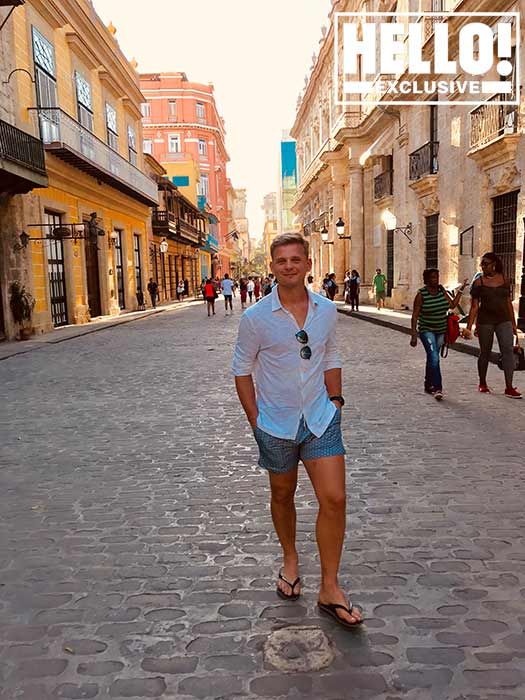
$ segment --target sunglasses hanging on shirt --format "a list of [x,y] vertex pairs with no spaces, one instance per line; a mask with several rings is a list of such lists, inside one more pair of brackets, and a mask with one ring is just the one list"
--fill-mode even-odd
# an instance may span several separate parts
[[307,333],[304,329],[299,331],[295,334],[296,340],[303,345],[305,346],[301,348],[300,357],[305,360],[311,359],[312,353],[312,349],[306,344],[310,341]]

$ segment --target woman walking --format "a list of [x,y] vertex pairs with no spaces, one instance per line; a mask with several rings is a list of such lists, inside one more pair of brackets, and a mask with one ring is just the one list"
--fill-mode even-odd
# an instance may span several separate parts
[[178,301],[182,301],[184,297],[185,289],[184,281],[180,280],[178,283],[176,291],[177,293],[177,299]]
[[348,288],[349,298],[351,306],[351,311],[359,311],[359,304],[360,282],[361,282],[360,277],[358,271],[354,269],[351,273],[348,283]]
[[443,397],[442,377],[440,367],[440,351],[443,344],[447,327],[447,311],[456,307],[467,283],[466,279],[454,298],[449,294],[439,282],[439,269],[429,268],[423,272],[424,287],[419,290],[414,300],[412,319],[412,337],[410,343],[411,347],[416,347],[418,334],[426,352],[426,365],[424,387],[425,392],[433,395],[436,400],[441,401]]
[[240,290],[241,308],[245,310],[246,306],[248,287],[247,282],[245,278],[241,278],[239,284]]
[[504,277],[502,260],[493,251],[483,255],[481,262],[482,275],[474,281],[471,290],[472,301],[466,329],[462,332],[465,339],[472,339],[472,327],[476,322],[480,349],[478,361],[479,393],[491,393],[487,383],[487,372],[495,334],[497,338],[502,360],[506,386],[504,394],[507,398],[522,399],[521,393],[513,385],[514,359],[513,343],[517,330],[514,310],[512,305],[509,280]]
[[212,311],[215,316],[215,300],[217,295],[216,288],[210,277],[208,278],[205,285],[204,289],[204,293],[205,299],[207,303],[207,309],[208,317],[210,317],[210,311]]

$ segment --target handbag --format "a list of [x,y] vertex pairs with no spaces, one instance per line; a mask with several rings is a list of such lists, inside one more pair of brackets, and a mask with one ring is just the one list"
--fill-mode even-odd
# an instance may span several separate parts
[[[524,349],[520,346],[518,338],[516,338],[516,343],[513,349],[514,371],[525,371],[525,353]],[[503,370],[503,357],[501,352],[498,357],[497,364],[500,369]]]

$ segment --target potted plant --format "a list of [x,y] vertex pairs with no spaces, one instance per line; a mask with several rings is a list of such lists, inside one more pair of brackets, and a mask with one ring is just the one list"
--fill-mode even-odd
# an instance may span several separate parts
[[32,315],[35,304],[35,299],[20,282],[16,281],[11,284],[9,289],[10,295],[10,308],[14,320],[20,327],[20,340],[27,340],[31,337],[32,331],[32,327],[31,323]]

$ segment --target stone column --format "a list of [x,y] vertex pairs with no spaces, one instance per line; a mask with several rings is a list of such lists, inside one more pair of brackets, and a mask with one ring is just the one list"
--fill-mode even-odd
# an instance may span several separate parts
[[345,250],[347,241],[339,239],[336,232],[335,224],[339,217],[344,217],[345,213],[344,210],[345,190],[343,182],[336,180],[333,186],[333,211],[332,234],[331,238],[334,242],[333,250],[334,260],[334,268],[332,271],[336,273],[336,280],[339,287],[339,296],[343,297],[343,287],[346,259]]
[[349,228],[352,238],[351,243],[350,268],[358,270],[363,276],[364,264],[364,232],[363,209],[363,167],[357,162],[351,161],[349,170],[350,182],[349,213]]

